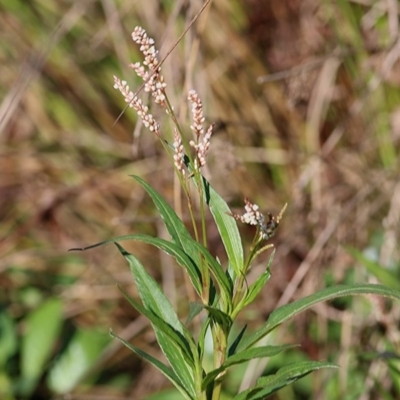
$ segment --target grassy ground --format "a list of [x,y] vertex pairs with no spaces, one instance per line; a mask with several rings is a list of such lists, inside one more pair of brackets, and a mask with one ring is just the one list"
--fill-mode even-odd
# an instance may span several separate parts
[[[69,248],[90,244],[121,234],[145,232],[162,236],[166,234],[145,194],[128,175],[138,174],[176,204],[171,167],[155,138],[139,125],[131,109],[119,117],[125,102],[113,87],[113,74],[123,77],[135,88],[141,84],[127,65],[141,58],[129,35],[137,24],[144,27],[165,56],[202,5],[201,1],[158,1],[96,0],[79,2],[0,0],[1,69],[0,80],[0,289],[0,391],[6,399],[25,398],[37,399],[62,398],[71,391],[70,399],[108,399],[143,398],[167,386],[163,378],[107,336],[108,327],[149,350],[155,345],[148,323],[129,308],[116,287],[118,282],[135,295],[129,270],[112,245],[83,253],[67,253]],[[290,205],[274,242],[277,248],[272,281],[255,306],[242,319],[258,326],[273,308],[333,283],[377,281],[399,287],[399,235],[400,201],[399,164],[400,114],[399,7],[396,1],[238,0],[214,0],[163,64],[168,96],[183,121],[187,112],[186,91],[195,86],[203,100],[207,122],[217,122],[210,152],[208,177],[234,208],[240,206],[245,195],[275,214],[286,201]],[[387,354],[397,354],[400,341],[398,333],[399,308],[378,299],[356,299],[321,306],[281,329],[277,342],[301,343],[293,358],[329,359],[342,366],[334,375],[319,373],[275,398],[350,399],[400,398],[398,366]],[[131,247],[162,284],[174,304],[179,305],[186,296],[183,277],[169,259],[137,244]],[[286,359],[237,371],[231,386],[248,384],[263,368],[275,368]],[[78,374],[70,344],[88,353]],[[45,320],[49,324],[47,337],[26,332],[40,332]],[[220,243],[211,241],[215,253],[222,255]],[[163,135],[172,138],[171,127],[165,123]],[[47,350],[38,355],[32,349],[42,346]]]

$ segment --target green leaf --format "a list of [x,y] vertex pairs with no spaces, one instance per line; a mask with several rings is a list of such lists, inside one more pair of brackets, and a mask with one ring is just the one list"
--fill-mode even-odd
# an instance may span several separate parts
[[38,308],[27,316],[24,323],[25,331],[22,338],[21,357],[21,371],[22,377],[21,390],[21,394],[28,395],[34,388],[38,380],[44,372],[45,364],[48,360],[50,356],[61,329],[63,319],[62,310],[62,304],[60,299],[53,298],[48,300]]
[[209,207],[211,213],[217,226],[218,230],[226,251],[229,261],[237,276],[240,276],[244,264],[243,247],[236,220],[231,216],[232,212],[223,198],[216,192],[205,178],[201,176],[202,190],[204,198]]
[[[162,196],[143,180],[137,176],[132,177],[139,182],[151,197],[163,220],[168,231],[171,236],[173,241],[181,247],[194,261],[197,266],[201,265],[200,254],[204,257],[223,294],[226,301],[232,289],[223,271],[221,266],[203,245],[194,240],[183,223],[172,208],[168,204]],[[230,211],[227,205],[221,197],[210,187],[208,183],[204,178],[203,183],[203,190],[208,205],[220,232],[224,232],[225,237],[221,236],[227,250],[228,257],[237,268],[242,267],[243,263],[243,251],[236,221],[229,215]]]
[[9,358],[13,356],[16,352],[18,348],[18,344],[17,329],[16,325],[13,319],[4,309],[0,314],[0,372],[1,370],[5,371],[5,365]]
[[283,345],[281,346],[262,346],[239,352],[234,355],[230,357],[224,362],[222,366],[209,372],[203,380],[202,385],[203,388],[207,387],[207,385],[214,381],[217,376],[222,372],[234,365],[242,363],[258,358],[263,358],[275,356],[283,351],[290,349],[298,345]]
[[119,340],[128,348],[133,352],[147,361],[157,368],[160,372],[172,382],[177,389],[181,392],[185,399],[190,400],[194,400],[195,396],[191,395],[185,388],[180,379],[173,370],[169,368],[164,364],[149,354],[126,341],[120,337],[116,335],[110,329],[110,335],[115,338]]
[[56,361],[49,373],[47,381],[50,389],[54,392],[60,394],[70,393],[80,382],[84,380],[91,369],[95,367],[97,361],[106,346],[110,341],[109,335],[97,330],[78,330],[72,338],[64,352]]
[[226,334],[228,334],[230,329],[232,325],[232,320],[229,315],[218,309],[214,307],[208,306],[204,306],[205,310],[206,308],[209,313],[211,321],[216,323],[221,326]]
[[186,325],[188,325],[193,319],[195,317],[203,310],[204,306],[202,303],[194,302],[190,302],[189,305],[189,313],[186,320]]
[[247,325],[245,325],[240,332],[233,342],[230,346],[228,352],[228,357],[229,357],[236,353],[237,346],[238,346],[247,328]]
[[182,334],[183,334],[183,327],[171,304],[154,279],[146,270],[136,257],[125,250],[122,246],[117,243],[115,243],[118,249],[128,262],[142,301],[145,307],[153,312],[164,320],[176,330]]
[[275,249],[271,255],[268,262],[266,269],[256,280],[248,289],[245,297],[243,303],[242,301],[239,305],[240,308],[239,311],[249,304],[251,304],[258,295],[265,285],[271,276],[270,269],[273,259],[275,253]]
[[379,295],[396,299],[400,299],[400,291],[389,288],[381,285],[367,284],[357,284],[353,285],[339,285],[326,288],[316,293],[283,306],[273,311],[264,325],[239,344],[239,350],[243,350],[249,348],[281,324],[286,321],[317,303],[341,297],[354,295],[369,294]]
[[185,357],[187,363],[194,367],[194,363],[193,356],[190,349],[190,345],[183,335],[154,313],[150,310],[147,309],[137,302],[132,298],[120,287],[119,288],[124,296],[128,301],[138,312],[146,317],[151,321],[152,325],[160,331],[164,333],[171,341],[172,346],[176,347],[176,351],[181,352]]
[[210,325],[210,319],[208,315],[207,318],[203,321],[201,325],[201,329],[198,338],[198,343],[199,357],[202,361],[204,355],[205,349],[206,344],[205,344],[207,332]]
[[[187,338],[189,338],[187,331],[179,319],[168,299],[162,291],[157,283],[147,272],[143,266],[136,257],[126,251],[117,243],[115,243],[118,248],[129,264],[131,271],[144,306],[146,309],[151,311]],[[153,326],[159,345],[169,362],[172,368],[179,377],[187,392],[195,395],[193,371],[193,365],[188,365],[183,354],[176,350],[176,344],[172,341],[170,337],[154,325]],[[192,355],[192,359],[195,359],[195,353],[197,349],[194,343],[190,343],[193,349]]]
[[[240,275],[244,264],[243,247],[236,221],[232,216],[232,212],[223,198],[217,193],[206,179],[195,171],[192,166],[189,157],[185,156],[184,161],[188,169],[192,172],[193,177],[193,181],[197,186],[200,182],[203,197],[210,210],[215,222],[226,251],[228,259],[238,277]],[[196,179],[200,176],[200,180]]]
[[[160,238],[155,238],[151,236],[143,234],[128,234],[103,241],[84,248],[81,250],[87,250],[106,244],[129,240],[139,241],[145,243],[152,245],[164,251],[175,258],[179,265],[181,265],[186,270],[197,293],[201,296],[202,285],[201,278],[201,274],[199,269],[195,262],[181,247],[174,243]],[[193,248],[194,253],[196,248]]]
[[221,265],[218,262],[211,254],[206,247],[205,247],[200,243],[193,241],[192,245],[203,257],[203,258],[207,264],[210,271],[214,279],[220,290],[221,295],[223,298],[227,308],[227,312],[231,307],[231,300],[233,289],[231,282],[223,270]]
[[133,178],[145,189],[152,199],[173,241],[178,245],[195,261],[196,265],[200,265],[199,255],[195,252],[190,244],[194,240],[186,228],[184,224],[172,208],[161,195],[142,179],[138,176],[132,175]]
[[278,370],[277,374],[259,378],[255,386],[242,392],[235,396],[233,400],[264,400],[266,397],[282,388],[291,384],[297,380],[316,370],[323,368],[339,368],[335,365],[327,362],[311,361],[305,361],[303,362],[298,362],[282,368]]
[[400,290],[400,282],[399,277],[386,268],[383,267],[378,263],[368,258],[363,254],[359,251],[353,248],[347,247],[346,250],[359,262],[364,265],[367,270],[372,274],[383,284],[393,289]]

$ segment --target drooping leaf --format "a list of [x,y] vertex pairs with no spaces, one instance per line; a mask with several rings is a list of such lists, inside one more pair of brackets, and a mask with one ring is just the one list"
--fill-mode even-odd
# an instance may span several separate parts
[[[202,287],[200,270],[194,261],[181,247],[174,243],[160,238],[156,238],[145,234],[130,234],[121,236],[106,240],[84,248],[81,250],[87,250],[107,244],[130,240],[143,242],[154,246],[164,251],[175,258],[179,265],[181,265],[186,270],[197,293],[201,296],[201,291]],[[193,252],[197,249],[194,247]]]
[[115,338],[121,341],[125,346],[138,355],[150,363],[158,369],[162,374],[168,378],[187,400],[195,400],[195,396],[191,395],[186,389],[179,377],[175,373],[175,372],[160,361],[144,351],[128,342],[122,338],[116,335],[110,329],[110,335]]
[[203,380],[202,387],[204,388],[216,378],[221,372],[226,370],[231,366],[249,361],[253,359],[259,358],[263,358],[275,356],[283,351],[296,347],[296,345],[284,345],[280,346],[262,346],[239,352],[230,357],[229,356],[222,366],[209,372]]
[[365,294],[371,294],[400,299],[400,291],[388,288],[382,285],[368,284],[355,284],[353,285],[339,285],[326,288],[311,295],[280,307],[272,312],[264,325],[252,334],[243,340],[239,346],[238,350],[243,350],[249,348],[281,324],[286,321],[317,303],[330,300],[341,297]]
[[153,326],[163,333],[170,339],[171,345],[175,347],[177,351],[181,352],[185,357],[187,363],[194,367],[194,362],[189,343],[185,337],[157,315],[150,310],[145,308],[131,297],[120,287],[119,288],[124,296],[129,302],[139,313],[143,315],[149,319]]
[[[115,243],[121,253],[128,262],[140,296],[144,307],[151,311],[188,339],[190,339],[186,329],[180,321],[171,304],[155,280],[148,274],[146,270],[137,258],[125,250],[117,243]],[[157,339],[159,345],[169,362],[172,368],[179,377],[187,392],[194,396],[195,393],[193,371],[193,365],[189,365],[186,361],[186,357],[176,349],[176,345],[168,335],[154,325],[153,326]],[[194,343],[188,341],[192,349],[192,358],[194,361],[197,349]]]
[[259,378],[256,385],[251,388],[244,391],[235,396],[232,400],[263,400],[271,394],[303,377],[316,370],[323,368],[339,368],[335,365],[327,362],[311,361],[304,361],[302,362],[298,362],[282,368],[275,374]]
[[162,291],[159,285],[151,275],[146,270],[136,257],[125,250],[122,246],[117,243],[115,243],[118,249],[128,262],[130,268],[142,301],[145,307],[150,310],[163,319],[176,330],[183,334],[183,327],[169,300]]

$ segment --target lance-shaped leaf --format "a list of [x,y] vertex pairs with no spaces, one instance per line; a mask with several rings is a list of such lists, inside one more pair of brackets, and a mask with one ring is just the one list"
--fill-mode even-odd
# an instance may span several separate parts
[[120,287],[119,288],[124,296],[133,307],[141,314],[148,318],[154,327],[165,334],[170,339],[171,346],[175,347],[177,351],[181,352],[185,358],[186,362],[194,368],[194,363],[193,356],[191,352],[190,344],[186,338],[179,332],[158,316],[150,310],[147,309],[137,302],[132,298]]
[[266,397],[282,388],[291,384],[297,380],[316,370],[323,368],[337,368],[337,366],[331,363],[315,361],[305,361],[303,362],[298,362],[282,368],[278,370],[276,374],[260,378],[255,386],[240,393],[232,399],[235,400],[264,400]]
[[264,337],[278,326],[296,315],[304,311],[317,303],[341,297],[365,294],[370,294],[379,295],[396,299],[400,299],[400,291],[398,290],[391,289],[381,285],[369,284],[356,284],[354,285],[339,285],[326,288],[311,295],[283,306],[273,311],[264,325],[252,334],[243,340],[239,345],[238,350],[243,350],[250,347]]
[[247,328],[247,325],[245,325],[241,330],[235,339],[230,346],[228,352],[228,357],[229,357],[235,354],[238,346],[243,337],[244,334]]
[[210,321],[215,323],[221,326],[221,327],[227,335],[228,334],[232,325],[232,320],[229,315],[218,309],[214,307],[210,306],[204,306],[204,307],[208,312],[210,317]]
[[[193,181],[197,186],[200,181],[201,190],[204,200],[208,206],[215,222],[218,230],[230,263],[237,276],[241,275],[241,271],[244,263],[243,247],[236,221],[232,216],[232,212],[223,198],[217,193],[206,179],[201,175],[199,176],[197,171],[194,171],[190,161],[189,157],[185,156],[184,161],[187,167],[193,174]],[[198,175],[201,179],[197,179]]]
[[[111,243],[115,243],[128,240],[140,241],[154,246],[174,257],[178,263],[180,265],[186,270],[195,289],[198,294],[201,295],[202,286],[200,270],[193,259],[178,245],[172,242],[162,239],[143,234],[128,234],[103,241],[99,243],[83,248],[82,250],[86,250],[106,244]],[[192,251],[196,251],[196,247],[194,247]]]
[[197,249],[199,253],[207,264],[210,272],[214,279],[215,285],[218,287],[225,304],[227,305],[227,312],[231,307],[231,297],[233,291],[233,287],[231,282],[223,270],[221,265],[218,262],[211,254],[206,247],[205,247],[200,243],[193,241],[192,246]]
[[188,255],[199,265],[199,256],[193,250],[189,243],[194,240],[193,238],[186,228],[184,224],[172,208],[161,195],[142,179],[139,176],[131,175],[146,191],[150,196],[159,212],[172,239],[175,243],[185,250]]
[[147,361],[157,368],[163,375],[167,377],[182,394],[186,400],[194,400],[195,396],[191,395],[185,388],[182,382],[172,369],[169,368],[163,363],[146,352],[128,342],[122,338],[114,334],[112,330],[110,330],[110,335],[115,338],[119,340],[128,348],[133,352]]
[[[143,180],[139,177],[133,176],[136,181],[140,183],[150,196],[159,212],[173,241],[183,249],[189,257],[193,259],[195,264],[199,266],[201,262],[201,256],[205,259],[220,289],[225,302],[227,304],[232,289],[223,271],[221,266],[209,252],[206,248],[196,241],[192,237],[181,220],[161,195]],[[243,253],[235,219],[228,215],[224,215],[220,222],[221,226],[226,225],[226,235],[230,235],[235,242],[239,237],[240,251],[235,249],[235,258],[237,262],[243,264]],[[216,215],[220,213],[230,211],[226,204],[210,187],[207,193],[212,193],[212,202],[209,194],[207,197],[212,205],[213,210]],[[241,250],[241,261],[239,255]],[[233,231],[235,226],[236,233]],[[226,205],[223,207],[222,202]],[[222,223],[223,220],[227,222]]]
[[223,198],[218,194],[204,177],[201,178],[203,197],[208,205],[215,222],[226,251],[229,261],[238,277],[241,273],[244,262],[242,241],[239,232],[236,221],[232,216],[232,212]]
[[[145,308],[151,311],[184,336],[189,340],[189,336],[186,329],[180,321],[171,304],[160,288],[158,284],[147,272],[143,266],[136,257],[126,251],[117,243],[115,243],[121,253],[128,262],[142,301]],[[157,339],[159,345],[169,362],[172,368],[180,379],[186,390],[193,395],[195,394],[194,381],[193,375],[194,371],[193,364],[189,365],[186,361],[186,357],[181,352],[177,351],[175,343],[170,342],[174,340],[153,324]],[[196,360],[196,347],[194,342],[187,340],[193,350],[191,359]]]
[[205,388],[222,372],[226,370],[231,366],[249,361],[253,359],[259,358],[263,358],[275,356],[283,351],[290,349],[298,345],[283,345],[281,346],[262,346],[239,352],[228,358],[222,365],[222,366],[209,372],[203,380],[202,387]]
[[269,259],[266,269],[247,290],[245,295],[242,300],[238,305],[235,312],[236,314],[240,312],[243,308],[249,304],[251,304],[258,295],[265,285],[271,276],[270,269],[275,252],[273,251]]

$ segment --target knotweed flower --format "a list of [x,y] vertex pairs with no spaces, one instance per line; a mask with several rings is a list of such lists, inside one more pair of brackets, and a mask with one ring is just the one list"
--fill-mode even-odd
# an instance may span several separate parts
[[205,120],[203,113],[203,108],[202,103],[196,91],[191,89],[188,93],[188,99],[191,104],[191,108],[193,123],[190,127],[192,130],[197,140],[204,134],[203,124]]
[[138,62],[128,65],[135,71],[137,75],[143,79],[145,83],[144,88],[145,91],[151,93],[154,98],[156,103],[165,106],[165,90],[166,84],[162,75],[161,74],[161,70],[157,56],[158,52],[155,48],[153,39],[149,37],[144,29],[140,27],[136,27],[132,33],[132,38],[134,42],[140,45],[140,50],[144,56],[143,66],[140,62]]
[[178,171],[179,171],[184,175],[185,175],[184,162],[184,146],[183,146],[181,137],[176,128],[174,131],[174,141],[173,145],[175,153],[173,157],[174,159],[174,163]]
[[188,99],[191,104],[191,108],[193,123],[190,127],[194,134],[196,141],[192,140],[188,143],[196,150],[195,168],[198,169],[206,164],[206,156],[210,146],[210,141],[214,126],[214,123],[209,127],[205,135],[204,134],[203,122],[205,121],[202,103],[195,90],[190,90],[188,93]]
[[129,107],[134,108],[138,115],[142,120],[146,128],[153,132],[158,136],[160,136],[160,128],[159,124],[155,121],[153,117],[148,111],[148,107],[144,105],[142,101],[138,98],[134,94],[130,89],[126,81],[121,81],[118,77],[114,76],[114,88],[120,91],[124,97],[126,102],[128,103]]
[[263,240],[267,240],[273,236],[274,236],[276,230],[279,225],[280,221],[287,206],[286,203],[276,218],[272,214],[268,212],[268,220],[266,223],[264,215],[260,213],[258,205],[251,203],[246,197],[245,202],[245,211],[246,211],[243,215],[233,214],[232,215],[235,219],[240,221],[243,223],[257,226],[260,235]]

